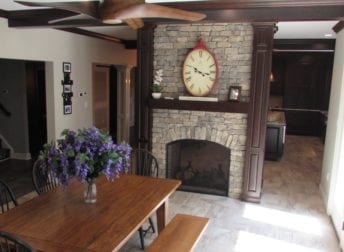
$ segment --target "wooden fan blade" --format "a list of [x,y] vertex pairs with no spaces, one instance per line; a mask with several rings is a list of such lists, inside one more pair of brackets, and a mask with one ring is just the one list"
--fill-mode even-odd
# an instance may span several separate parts
[[144,25],[143,21],[141,20],[143,19],[127,19],[125,20],[124,20],[130,28],[134,29],[135,30],[136,30],[143,27]]
[[99,13],[98,11],[99,1],[95,1],[75,2],[50,2],[35,0],[28,1],[22,0],[17,0],[13,2],[15,2],[23,5],[30,6],[44,7],[48,7],[65,10],[73,12],[80,14],[84,14],[96,19],[99,19]]
[[62,18],[51,20],[47,23],[52,24],[56,24],[67,21],[82,20],[90,20],[89,15],[82,14],[78,14],[73,16]]
[[207,16],[205,14],[187,11],[181,10],[179,9],[152,4],[145,3],[143,4],[139,4],[130,6],[126,8],[118,10],[117,8],[108,9],[111,6],[108,6],[107,10],[101,13],[100,12],[102,20],[109,20],[113,19],[122,20],[142,18],[162,18],[183,20],[192,21],[198,21],[203,19]]

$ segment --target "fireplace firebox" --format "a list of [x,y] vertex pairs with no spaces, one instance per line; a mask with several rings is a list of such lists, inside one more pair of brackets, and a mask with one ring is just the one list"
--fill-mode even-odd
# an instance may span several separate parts
[[167,150],[166,155],[166,177],[181,180],[182,184],[180,190],[202,193],[226,196],[228,195],[229,181],[230,157],[230,149],[220,144],[205,140],[183,139],[168,143],[166,147]]

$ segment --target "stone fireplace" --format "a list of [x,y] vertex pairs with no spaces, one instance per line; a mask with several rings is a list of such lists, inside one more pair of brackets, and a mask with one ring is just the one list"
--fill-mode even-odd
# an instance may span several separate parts
[[[201,111],[190,111],[162,109],[153,109],[153,116],[152,143],[152,151],[158,160],[160,172],[159,173],[161,177],[166,177],[167,173],[166,169],[167,165],[167,148],[170,143],[179,140],[191,139],[198,140],[206,140],[224,146],[230,150],[228,159],[229,167],[224,167],[229,170],[228,175],[228,186],[226,194],[230,197],[238,198],[242,192],[243,172],[245,151],[246,135],[247,115],[238,113],[207,112]],[[211,153],[209,153],[206,159],[213,159]]]
[[169,178],[181,180],[182,184],[179,189],[187,191],[211,194],[225,196],[228,194],[228,186],[230,162],[230,149],[222,145],[205,140],[183,139],[167,143],[166,166],[166,177]]
[[[167,155],[167,150],[172,142],[183,140],[195,140],[208,141],[228,149],[226,161],[221,164],[221,169],[226,177],[224,182],[227,188],[222,194],[235,198],[240,197],[243,189],[243,175],[246,143],[247,125],[247,112],[237,111],[231,111],[231,109],[206,110],[188,108],[189,104],[177,100],[180,95],[187,95],[182,78],[182,66],[186,55],[195,45],[200,36],[205,42],[207,47],[215,56],[219,65],[220,75],[217,85],[208,96],[219,98],[218,107],[222,104],[227,107],[235,106],[234,102],[229,106],[228,93],[230,86],[241,86],[241,96],[238,105],[248,104],[250,93],[251,70],[253,41],[253,29],[251,23],[203,23],[201,24],[178,24],[158,25],[154,31],[154,47],[153,64],[154,72],[159,69],[163,69],[163,96],[173,100],[171,106],[153,107],[151,111],[152,121],[152,152],[157,157],[159,164],[159,173],[161,177],[169,177],[169,172],[165,167],[169,167]],[[197,173],[200,167],[195,167],[195,160],[186,160],[192,162],[193,168]],[[212,102],[203,102],[202,107],[207,107]],[[174,108],[175,103],[182,104],[181,108]],[[211,154],[204,157],[209,160],[213,158]],[[213,169],[219,169],[219,164],[215,165]]]

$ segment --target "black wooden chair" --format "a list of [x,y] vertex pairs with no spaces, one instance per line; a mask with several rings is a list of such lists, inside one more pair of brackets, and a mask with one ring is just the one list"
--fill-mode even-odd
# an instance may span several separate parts
[[0,200],[1,210],[1,214],[5,212],[18,205],[14,194],[8,185],[2,180],[0,180]]
[[[132,163],[131,161],[132,167],[132,173],[138,175],[145,176],[158,177],[159,173],[159,168],[157,160],[152,153],[147,150],[143,149],[137,149],[132,151]],[[155,234],[155,227],[151,217],[149,217],[149,226],[146,228],[140,227],[139,232],[142,251],[145,247],[144,244],[144,238],[147,233],[147,232],[151,231]]]
[[24,241],[20,239],[9,233],[2,231],[0,231],[0,252],[36,252],[36,250],[34,249],[28,244]]
[[57,179],[52,172],[48,169],[46,169],[46,165],[45,161],[38,159],[34,162],[32,173],[32,178],[34,186],[35,189],[38,194],[42,194],[43,193],[48,192],[59,186],[59,183]]

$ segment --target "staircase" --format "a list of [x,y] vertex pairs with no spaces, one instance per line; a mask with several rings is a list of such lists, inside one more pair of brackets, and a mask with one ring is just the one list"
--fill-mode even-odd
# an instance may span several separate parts
[[0,139],[0,161],[6,160],[6,159],[10,158],[10,149],[4,148],[2,146],[2,139]]

